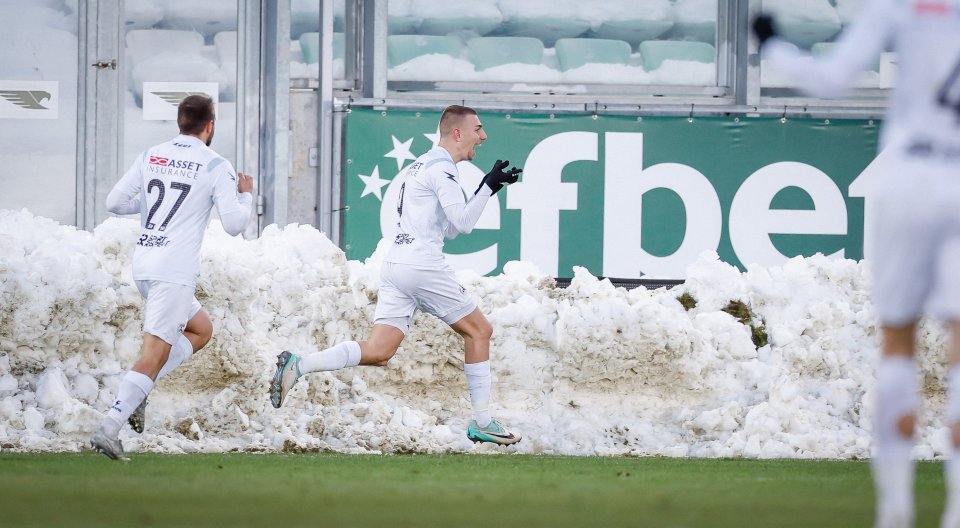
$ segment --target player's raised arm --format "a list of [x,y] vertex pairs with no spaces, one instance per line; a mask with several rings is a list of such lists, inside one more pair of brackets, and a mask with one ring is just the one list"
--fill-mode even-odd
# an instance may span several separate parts
[[[490,172],[486,174],[477,190],[468,202],[445,205],[443,209],[448,222],[453,230],[466,234],[471,232],[479,218],[489,198],[504,186],[517,182],[522,169],[514,167],[506,171],[502,170],[509,166],[509,161],[503,160],[497,160]],[[445,224],[444,229],[444,237],[452,240],[456,235],[448,236],[449,230]]]
[[862,73],[883,49],[892,32],[895,21],[894,10],[889,0],[866,3],[863,13],[843,32],[830,52],[821,57],[815,57],[801,51],[794,45],[779,37],[776,18],[765,14],[759,15],[752,23],[753,32],[760,42],[762,53],[776,69],[786,74],[799,89],[812,96],[822,98],[835,98],[844,96],[854,85]]
[[224,170],[219,174],[215,186],[214,199],[223,229],[229,234],[234,236],[241,233],[246,228],[251,216],[253,181],[251,176],[244,173],[235,173],[227,162]]

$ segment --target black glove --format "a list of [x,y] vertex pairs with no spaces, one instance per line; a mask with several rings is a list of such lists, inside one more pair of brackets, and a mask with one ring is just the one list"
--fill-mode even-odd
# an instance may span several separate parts
[[504,169],[509,165],[509,161],[505,160],[497,160],[491,170],[484,177],[475,194],[477,194],[484,185],[488,186],[492,192],[491,194],[495,194],[501,189],[503,185],[509,185],[517,182],[522,169],[514,167],[504,173]]
[[753,31],[759,41],[761,47],[769,38],[778,36],[778,32],[776,30],[773,17],[765,14],[759,14],[754,20],[752,24]]

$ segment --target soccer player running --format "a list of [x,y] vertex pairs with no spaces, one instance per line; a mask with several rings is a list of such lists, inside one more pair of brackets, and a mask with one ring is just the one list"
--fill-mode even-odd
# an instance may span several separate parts
[[385,366],[394,355],[406,334],[418,309],[433,315],[450,325],[464,339],[465,359],[464,368],[470,390],[473,418],[467,428],[467,436],[471,441],[513,445],[522,438],[491,417],[489,406],[491,383],[489,350],[492,327],[472,298],[457,281],[442,252],[444,238],[454,239],[459,233],[471,233],[490,197],[507,184],[516,183],[522,169],[514,168],[505,171],[510,162],[498,160],[469,201],[465,200],[459,181],[457,162],[474,159],[476,149],[487,137],[476,111],[469,107],[453,105],[444,110],[439,123],[440,145],[421,156],[407,168],[405,181],[401,187],[397,208],[399,215],[398,232],[383,264],[373,329],[366,341],[345,341],[325,350],[302,356],[285,351],[278,355],[277,369],[271,385],[270,395],[273,406],[279,408],[298,379],[304,374],[321,371],[331,371],[359,365]]
[[889,43],[897,51],[898,69],[895,88],[890,98],[881,140],[886,161],[877,185],[875,227],[868,241],[872,244],[873,299],[882,334],[882,357],[878,368],[877,405],[874,418],[874,451],[871,464],[877,494],[876,527],[912,527],[914,516],[912,442],[920,399],[917,367],[914,359],[917,322],[923,314],[948,322],[952,335],[945,422],[951,428],[953,448],[951,460],[946,463],[947,507],[942,518],[942,527],[960,527],[960,274],[956,273],[960,260],[960,148],[960,3],[956,0],[872,0],[861,6],[862,11],[829,54],[815,61],[777,37],[777,25],[770,16],[758,16],[753,25],[763,51],[773,64],[792,76],[800,88],[817,97],[838,97]]
[[91,447],[113,459],[127,460],[118,436],[122,424],[128,420],[136,432],[142,432],[146,399],[156,381],[168,374],[209,341],[213,331],[211,319],[194,296],[201,258],[200,249],[212,208],[216,204],[222,226],[227,233],[236,235],[242,232],[250,219],[253,185],[251,176],[235,172],[231,163],[209,148],[215,129],[215,108],[211,97],[191,94],[178,107],[179,135],[142,153],[107,196],[107,208],[114,214],[140,214],[141,229],[133,257],[133,277],[140,293],[146,299],[143,342],[140,357],[121,381],[116,398],[98,430],[90,439]]

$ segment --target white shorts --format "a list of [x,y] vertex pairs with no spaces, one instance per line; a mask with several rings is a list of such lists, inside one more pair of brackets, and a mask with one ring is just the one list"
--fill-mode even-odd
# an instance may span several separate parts
[[174,283],[151,280],[136,280],[136,285],[141,294],[146,300],[146,305],[144,319],[144,332],[151,334],[172,345],[176,343],[183,331],[187,323],[201,308],[201,304],[194,296],[195,288]]
[[385,262],[381,270],[381,283],[379,289],[374,324],[387,324],[407,333],[418,309],[436,317],[451,325],[464,318],[476,309],[476,303],[455,278],[454,272],[447,270],[426,270],[414,268],[407,265]]
[[941,163],[924,162],[902,156],[890,160],[878,185],[874,227],[870,241],[872,248],[870,263],[872,269],[874,309],[881,324],[885,326],[902,326],[917,320],[924,314],[943,321],[960,320],[960,173],[959,167]]

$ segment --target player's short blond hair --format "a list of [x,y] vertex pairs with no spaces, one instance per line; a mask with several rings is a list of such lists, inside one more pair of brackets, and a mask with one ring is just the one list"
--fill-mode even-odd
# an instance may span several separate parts
[[447,136],[459,125],[463,118],[469,115],[477,115],[477,112],[472,108],[460,105],[450,105],[444,109],[439,124],[439,129],[441,136]]

